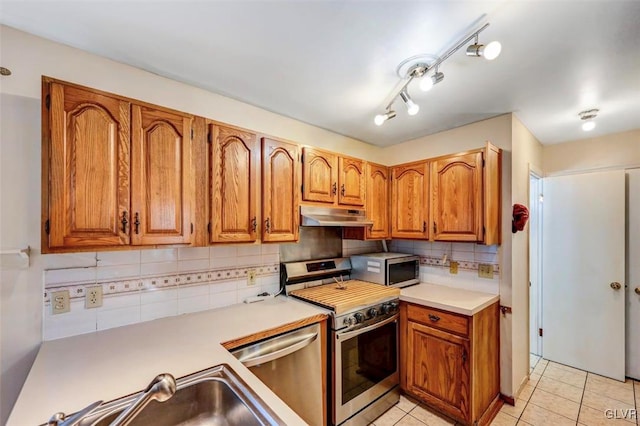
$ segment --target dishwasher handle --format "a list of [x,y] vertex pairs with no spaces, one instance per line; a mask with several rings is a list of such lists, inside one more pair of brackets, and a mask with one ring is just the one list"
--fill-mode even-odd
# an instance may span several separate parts
[[311,333],[305,334],[295,338],[293,343],[283,348],[276,348],[263,354],[259,354],[240,359],[244,366],[248,368],[284,357],[301,349],[307,346],[316,340],[318,334],[316,331]]

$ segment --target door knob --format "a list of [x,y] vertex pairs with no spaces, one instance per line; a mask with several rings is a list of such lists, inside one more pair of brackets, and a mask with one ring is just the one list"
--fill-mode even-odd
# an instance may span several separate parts
[[617,290],[621,289],[621,284],[618,282],[612,282],[611,284],[610,282],[610,287],[615,290]]
[[635,291],[636,294],[640,295],[640,287],[636,287],[634,291]]

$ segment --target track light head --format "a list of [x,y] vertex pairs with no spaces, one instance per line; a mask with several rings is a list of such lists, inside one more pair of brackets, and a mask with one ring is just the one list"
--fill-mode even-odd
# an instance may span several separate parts
[[376,115],[374,119],[374,123],[378,126],[381,126],[385,122],[395,117],[396,116],[396,112],[392,110],[388,110],[385,114],[380,114]]
[[407,108],[407,111],[409,115],[416,115],[419,111],[419,105],[415,104],[408,94],[405,89],[405,91],[400,92],[400,96]]
[[432,89],[434,85],[438,84],[440,82],[444,79],[444,75],[443,73],[436,70],[436,71],[432,76],[423,78],[420,83],[420,87],[422,91],[428,91]]
[[488,60],[493,60],[497,58],[501,52],[501,43],[497,41],[493,41],[486,45],[478,44],[477,41],[473,44],[468,46],[466,52],[467,56],[479,57],[483,57]]

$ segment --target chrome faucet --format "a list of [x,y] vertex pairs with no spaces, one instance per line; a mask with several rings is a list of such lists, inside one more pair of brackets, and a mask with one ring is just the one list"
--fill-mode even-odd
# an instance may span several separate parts
[[153,400],[157,400],[159,402],[163,402],[169,399],[175,394],[176,388],[176,382],[174,377],[168,373],[157,375],[139,397],[112,422],[110,426],[124,426],[129,424],[144,408],[147,404]]
[[50,419],[47,424],[49,426],[74,426],[78,424],[81,420],[92,412],[96,409],[101,405],[103,401],[101,400],[93,403],[71,416],[65,419],[65,414],[62,412],[55,413]]

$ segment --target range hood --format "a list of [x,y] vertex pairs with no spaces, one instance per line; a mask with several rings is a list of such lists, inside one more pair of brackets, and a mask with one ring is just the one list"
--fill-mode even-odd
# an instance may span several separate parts
[[301,226],[332,227],[367,227],[373,225],[373,221],[366,219],[365,210],[349,209],[341,209],[324,207],[306,206],[300,206],[301,218]]

